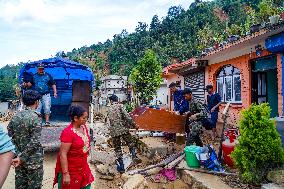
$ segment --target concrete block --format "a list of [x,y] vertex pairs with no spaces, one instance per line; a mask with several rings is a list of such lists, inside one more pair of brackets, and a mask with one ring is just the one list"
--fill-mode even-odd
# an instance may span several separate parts
[[181,170],[181,179],[187,184],[193,187],[191,188],[194,189],[196,188],[201,189],[232,189],[232,187],[231,187],[222,181],[218,176],[202,173],[191,171],[185,170]]

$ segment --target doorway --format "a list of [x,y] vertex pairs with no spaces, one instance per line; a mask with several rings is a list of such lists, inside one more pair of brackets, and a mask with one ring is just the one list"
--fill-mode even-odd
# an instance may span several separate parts
[[277,117],[278,115],[278,94],[277,63],[276,56],[271,56],[263,58],[252,60],[252,102],[258,104],[265,103],[269,103],[270,106],[272,110],[271,113],[271,117]]

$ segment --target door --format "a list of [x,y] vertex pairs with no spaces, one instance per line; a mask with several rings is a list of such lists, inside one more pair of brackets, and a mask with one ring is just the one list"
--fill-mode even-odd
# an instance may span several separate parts
[[255,103],[259,104],[267,102],[268,98],[267,93],[267,74],[264,72],[254,72],[253,74],[253,78],[252,95],[252,102]]
[[88,111],[89,109],[90,98],[91,92],[90,82],[88,81],[73,81],[72,88],[72,105],[79,105],[83,107]]
[[268,102],[271,109],[271,117],[275,117],[278,116],[278,88],[277,67],[277,63],[276,56],[270,56],[268,57],[260,58],[253,61],[252,64],[252,102],[258,104]]

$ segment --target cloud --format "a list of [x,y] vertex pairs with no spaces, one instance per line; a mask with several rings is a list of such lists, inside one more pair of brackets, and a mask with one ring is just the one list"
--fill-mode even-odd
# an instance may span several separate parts
[[18,24],[23,25],[34,21],[48,23],[57,23],[61,21],[65,18],[73,15],[77,15],[84,16],[91,12],[92,8],[86,4],[81,4],[78,0],[77,2],[73,1],[55,2],[57,1],[33,0],[13,0],[11,1],[5,1],[1,3],[0,8],[0,15],[3,19],[11,24]]
[[0,0],[0,36],[5,36],[0,38],[0,56],[1,58],[0,67],[6,64],[16,63],[29,60],[35,60],[48,57],[60,50],[69,51],[74,48],[78,48],[85,45],[90,45],[100,41],[103,42],[125,29],[129,32],[133,32],[139,21],[150,23],[153,15],[157,14],[161,18],[166,16],[169,6],[181,5],[186,9],[193,0]]

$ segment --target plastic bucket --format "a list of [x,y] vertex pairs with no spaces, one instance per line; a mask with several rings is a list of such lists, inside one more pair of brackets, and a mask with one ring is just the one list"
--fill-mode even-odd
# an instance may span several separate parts
[[200,151],[200,147],[198,146],[190,145],[192,146],[186,146],[184,150],[185,154],[186,162],[189,167],[194,168],[198,168],[200,167],[200,163],[198,159],[197,158],[196,154]]

